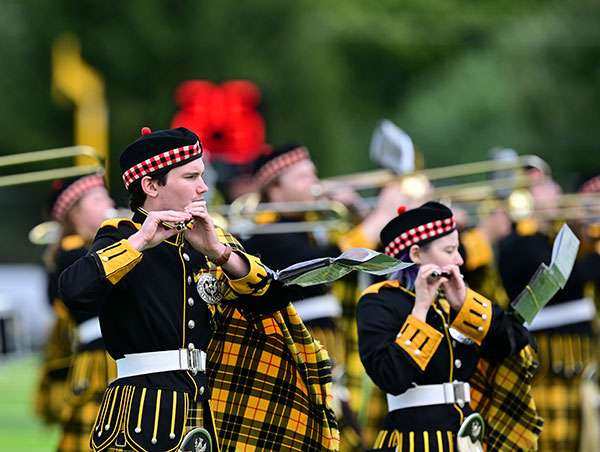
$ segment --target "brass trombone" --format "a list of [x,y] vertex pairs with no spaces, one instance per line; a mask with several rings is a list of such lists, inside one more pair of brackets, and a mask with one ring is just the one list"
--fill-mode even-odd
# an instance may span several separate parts
[[[416,199],[421,198],[426,195],[436,199],[448,198],[455,201],[480,200],[493,195],[501,191],[507,191],[517,188],[521,188],[529,185],[529,181],[523,170],[527,167],[538,168],[546,174],[550,174],[550,167],[543,159],[534,155],[524,155],[504,160],[489,160],[453,165],[444,167],[420,170],[403,174],[395,174],[389,170],[377,170],[323,179],[324,184],[346,184],[357,190],[363,190],[381,188],[389,182],[398,181],[406,186],[406,193]],[[500,176],[484,180],[445,185],[438,184],[439,181],[462,177],[468,177],[495,173]],[[432,193],[428,193],[429,182],[434,185]]]
[[505,199],[495,199],[473,200],[465,202],[459,202],[454,205],[464,210],[467,214],[471,223],[475,223],[480,219],[499,207],[504,207],[512,220],[517,221],[528,218],[534,218],[546,221],[569,221],[600,222],[600,193],[587,194],[573,193],[567,193],[556,196],[546,203],[537,203],[529,191],[525,189],[516,189]]
[[[260,203],[258,193],[251,193],[234,200],[233,204],[215,207],[215,212],[223,216],[229,224],[228,228],[231,232],[245,235],[310,231],[319,226],[329,230],[334,229],[349,229],[351,215],[343,204],[327,199],[327,187],[334,189],[336,185],[348,185],[357,191],[381,188],[388,183],[399,180],[408,196],[414,200],[439,199],[451,203],[478,202],[502,192],[512,193],[518,191],[519,196],[513,196],[510,202],[518,205],[520,216],[527,215],[531,203],[522,189],[529,187],[530,181],[523,169],[527,167],[538,168],[546,174],[550,174],[550,167],[544,160],[534,155],[524,155],[505,160],[488,160],[423,170],[402,174],[395,174],[389,170],[378,170],[322,179],[322,185],[315,187],[314,195],[326,197],[311,202],[295,203]],[[313,221],[303,221],[296,223],[262,224],[256,219],[266,212],[285,215],[305,213],[317,219]],[[432,184],[445,179],[491,175],[495,173],[497,177],[430,188]],[[364,199],[368,203],[376,198]]]
[[79,156],[86,156],[90,158],[91,162],[85,165],[74,166],[72,165],[54,169],[40,170],[0,176],[0,187],[18,185],[49,180],[79,176],[104,171],[104,160],[100,154],[92,147],[79,145],[75,146],[51,149],[4,156],[0,156],[0,168],[41,162],[45,161],[56,160]]
[[[78,176],[95,173],[103,174],[104,170],[104,160],[97,150],[89,146],[78,145],[74,146],[35,151],[5,156],[0,156],[0,168],[65,159],[74,157],[85,156],[90,163],[83,165],[70,165],[57,168],[24,172],[0,176],[0,187],[4,187]],[[60,235],[60,225],[54,221],[46,221],[37,225],[30,230],[28,237],[31,243],[39,245],[46,245],[56,242]]]
[[[258,234],[272,234],[306,232],[318,230],[328,231],[332,230],[345,231],[350,229],[351,216],[346,206],[339,202],[326,199],[317,200],[310,202],[260,202],[260,197],[258,193],[249,193],[238,198],[230,205],[213,206],[210,210],[212,215],[217,214],[226,221],[228,231],[243,238]],[[301,221],[277,223],[271,220],[273,215],[291,216],[301,218]]]

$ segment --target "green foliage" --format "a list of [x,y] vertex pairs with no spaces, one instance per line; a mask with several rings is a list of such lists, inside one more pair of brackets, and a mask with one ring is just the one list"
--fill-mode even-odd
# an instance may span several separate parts
[[[0,74],[0,120],[4,127],[0,140],[0,155],[72,144],[72,106],[55,104],[50,95],[50,47],[53,39],[65,30],[75,33],[81,41],[83,58],[104,76],[110,115],[111,182],[114,195],[125,196],[119,179],[118,154],[137,135],[144,124],[154,129],[168,128],[175,111],[174,90],[186,79],[207,79],[217,82],[239,78],[254,80],[263,90],[261,109],[266,121],[268,142],[276,144],[295,139],[308,145],[323,176],[373,169],[367,151],[373,128],[380,118],[390,118],[411,135],[429,167],[485,159],[490,148],[499,145],[512,147],[522,154],[534,153],[549,161],[558,180],[571,180],[577,172],[598,167],[595,158],[600,138],[594,127],[598,124],[600,4],[591,0],[561,2],[492,0],[480,3],[471,0],[397,1],[393,0],[328,2],[309,0],[286,2],[271,0],[254,1],[148,0],[109,1],[75,0],[0,0],[0,54],[4,66]],[[32,200],[23,194],[21,202],[30,212],[39,211],[41,195]],[[20,251],[13,248],[8,257],[27,260]]]

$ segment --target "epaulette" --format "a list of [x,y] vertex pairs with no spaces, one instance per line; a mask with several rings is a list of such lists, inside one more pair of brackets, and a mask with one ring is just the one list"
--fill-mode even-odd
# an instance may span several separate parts
[[281,216],[277,213],[272,211],[262,211],[264,212],[257,213],[254,217],[254,219],[255,223],[260,225],[265,224],[275,223],[279,221]]
[[394,280],[386,281],[388,280],[377,283],[370,286],[361,293],[361,297],[367,294],[372,293],[378,293],[381,289],[386,288],[398,288],[405,289],[401,287],[398,280]]
[[600,239],[600,223],[595,222],[597,223],[590,224],[587,231],[590,238],[596,240]]
[[140,225],[134,222],[130,219],[122,218],[112,218],[114,219],[109,219],[104,221],[101,226],[100,228],[103,228],[108,226],[112,227],[117,228],[122,224],[126,224],[130,226],[135,229],[139,230],[140,229]]
[[529,218],[530,219],[524,219],[519,221],[516,226],[516,230],[519,236],[530,236],[536,234],[538,231],[538,226],[537,222],[533,219]]
[[64,251],[70,251],[81,248],[85,246],[85,240],[81,236],[73,234],[75,235],[69,235],[64,237],[61,242],[61,249]]
[[342,252],[346,251],[352,248],[356,248],[358,247],[374,249],[376,248],[377,244],[371,242],[371,240],[365,235],[364,231],[360,225],[355,227],[348,232],[340,234],[336,241],[338,246]]
[[491,244],[477,228],[475,228],[464,232],[461,236],[461,240],[466,252],[466,257],[465,268],[471,271],[488,264],[493,261],[493,250]]

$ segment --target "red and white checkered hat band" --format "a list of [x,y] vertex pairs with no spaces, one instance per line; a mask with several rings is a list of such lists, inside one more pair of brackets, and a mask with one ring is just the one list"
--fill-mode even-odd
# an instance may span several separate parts
[[285,169],[301,161],[309,158],[309,153],[307,148],[303,147],[298,148],[276,157],[265,164],[255,175],[255,180],[258,187],[263,187],[276,177]]
[[411,229],[399,235],[386,246],[384,250],[386,254],[392,257],[396,257],[403,251],[413,245],[453,230],[455,229],[455,223],[453,217],[452,217],[441,220],[437,220]]
[[96,174],[80,178],[67,187],[58,197],[54,204],[51,214],[52,218],[57,221],[62,222],[67,211],[89,190],[96,187],[104,186],[104,177]]
[[600,192],[600,176],[596,176],[585,183],[578,191],[580,193],[595,193]]
[[123,173],[123,179],[127,189],[133,182],[163,168],[179,163],[202,153],[202,148],[197,140],[194,145],[189,145],[173,149],[157,155],[135,165]]

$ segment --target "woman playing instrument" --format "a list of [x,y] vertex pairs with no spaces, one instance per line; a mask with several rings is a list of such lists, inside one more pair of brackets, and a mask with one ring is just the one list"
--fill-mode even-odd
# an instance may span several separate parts
[[[63,452],[89,451],[89,437],[98,407],[108,383],[116,377],[116,362],[107,354],[101,333],[97,315],[68,310],[59,298],[58,289],[58,278],[62,271],[87,253],[96,233],[103,221],[109,217],[115,205],[108,193],[103,176],[92,174],[65,180],[53,181],[53,191],[50,202],[50,217],[60,225],[60,236],[57,242],[51,245],[46,252],[46,265],[48,269],[48,295],[58,315],[56,330],[47,345],[48,360],[36,402],[37,413],[53,413],[55,421],[60,422],[62,433],[57,450]],[[60,353],[59,340],[62,336],[64,353]]]
[[362,295],[357,308],[357,316],[360,356],[368,375],[386,393],[389,410],[374,446],[374,450],[421,451],[425,450],[448,451],[457,447],[473,447],[465,450],[482,450],[480,441],[484,428],[483,419],[472,408],[469,380],[476,371],[480,356],[497,363],[506,357],[517,353],[530,342],[527,330],[499,306],[466,287],[459,269],[463,262],[458,250],[458,235],[451,210],[438,202],[429,202],[418,208],[406,211],[400,207],[398,216],[389,222],[380,234],[387,255],[415,264],[394,275],[392,279],[370,286]]

